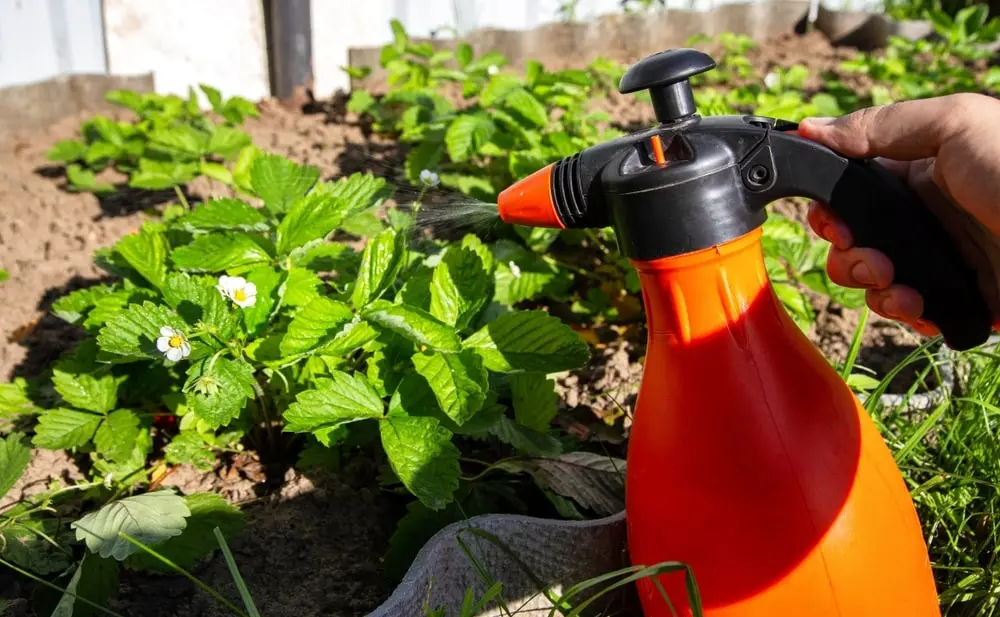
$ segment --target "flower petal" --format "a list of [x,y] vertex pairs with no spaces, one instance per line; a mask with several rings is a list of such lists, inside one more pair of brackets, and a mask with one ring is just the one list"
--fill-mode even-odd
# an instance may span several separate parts
[[165,337],[169,337],[174,335],[176,331],[172,327],[166,326],[162,326],[159,331],[161,336]]
[[252,296],[256,295],[257,291],[256,285],[251,282],[246,282],[244,286],[244,291],[248,296]]
[[169,336],[165,336],[157,339],[156,343],[157,349],[161,352],[166,352],[170,348],[169,343]]
[[182,356],[182,348],[169,348],[165,353],[167,359],[173,362],[176,362],[180,360]]
[[191,347],[189,343],[186,341],[181,344],[180,350],[182,357],[186,357],[190,355]]

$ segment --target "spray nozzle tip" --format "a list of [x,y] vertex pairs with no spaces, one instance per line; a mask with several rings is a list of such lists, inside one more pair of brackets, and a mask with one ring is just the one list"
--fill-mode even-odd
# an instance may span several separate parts
[[506,189],[498,195],[498,207],[500,219],[509,224],[517,224],[536,227],[557,228],[562,229],[566,227],[559,217],[552,193],[552,173],[554,164],[550,164],[517,182]]

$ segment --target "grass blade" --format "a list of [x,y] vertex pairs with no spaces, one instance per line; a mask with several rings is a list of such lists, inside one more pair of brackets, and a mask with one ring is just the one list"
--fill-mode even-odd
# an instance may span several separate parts
[[222,551],[228,568],[250,617],[260,617],[260,614],[256,607],[251,595],[240,573],[226,541],[219,527],[215,527],[213,530]]
[[113,611],[94,602],[58,586],[35,575],[1,558],[0,563],[1,564],[22,575],[42,585],[71,596],[76,600],[84,603],[93,608],[113,617],[123,617],[122,615]]

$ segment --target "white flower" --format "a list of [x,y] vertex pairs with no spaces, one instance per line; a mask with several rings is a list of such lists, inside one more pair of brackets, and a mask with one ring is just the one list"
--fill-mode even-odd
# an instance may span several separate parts
[[490,65],[487,70],[488,74],[491,75],[495,75],[499,72],[499,68],[495,65]]
[[176,362],[188,356],[191,351],[191,347],[183,333],[169,326],[163,326],[160,330],[160,337],[156,340],[157,348],[170,361]]
[[439,185],[439,178],[438,174],[434,172],[427,169],[423,169],[420,174],[420,179],[422,183],[428,186],[433,187]]
[[775,88],[779,85],[780,79],[778,75],[773,72],[769,72],[764,79],[764,83],[766,87],[770,89]]
[[239,306],[244,308],[255,306],[257,290],[255,284],[247,281],[242,277],[232,277],[225,275],[220,275],[217,288],[222,295],[230,299]]
[[105,487],[106,488],[110,490],[112,488],[113,484],[113,475],[114,474],[110,473],[104,477],[103,483]]
[[508,262],[508,266],[512,273],[515,278],[519,278],[521,276],[521,272],[519,268],[515,262],[511,261]]

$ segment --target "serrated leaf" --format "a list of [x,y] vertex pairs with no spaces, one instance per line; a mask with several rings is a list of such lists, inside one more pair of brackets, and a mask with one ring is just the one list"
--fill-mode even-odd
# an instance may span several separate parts
[[[43,576],[64,571],[70,566],[70,556],[44,539],[41,535],[50,535],[59,531],[55,526],[55,521],[30,520],[22,517],[18,522],[0,528],[0,557],[34,573]],[[58,539],[66,539],[64,534]]]
[[198,205],[192,210],[174,221],[173,226],[190,231],[221,231],[225,230],[255,232],[266,232],[268,228],[268,220],[261,211],[238,199],[230,198],[218,198],[210,200]]
[[118,391],[123,378],[112,374],[108,366],[96,363],[97,347],[95,339],[86,339],[72,354],[62,358],[53,366],[52,381],[55,389],[67,404],[80,409],[105,414],[117,407]]
[[536,431],[544,432],[548,430],[552,419],[556,416],[558,409],[558,396],[555,390],[554,382],[541,373],[517,373],[509,376],[509,380],[512,394],[512,401],[516,419],[518,423]]
[[123,409],[112,412],[103,420],[98,428],[94,437],[94,442],[98,453],[113,462],[120,462],[127,461],[131,454],[140,431],[140,420],[132,411]]
[[115,249],[133,269],[155,287],[162,288],[167,270],[166,259],[169,246],[165,237],[162,233],[152,231],[148,228],[143,228],[140,233],[128,235],[120,239],[115,245]]
[[431,387],[442,411],[460,427],[481,410],[489,387],[489,377],[480,357],[468,349],[460,353],[444,354],[436,352],[426,352],[415,354],[412,358],[417,373],[423,376]]
[[381,327],[396,333],[419,345],[424,345],[435,350],[447,352],[458,352],[462,345],[459,337],[454,328],[436,319],[429,313],[413,306],[401,304],[394,304],[384,300],[379,300],[372,303],[361,313],[365,319]]
[[[219,547],[214,535],[214,530],[217,526],[228,541],[245,532],[246,525],[242,512],[220,496],[212,493],[194,493],[183,498],[190,513],[186,520],[186,525],[181,534],[170,538],[159,544],[155,550],[181,568],[189,569],[197,565],[201,560],[214,552]],[[128,558],[126,564],[129,568],[168,574],[176,571],[147,553],[137,552]]]
[[348,213],[348,203],[325,192],[319,191],[298,199],[291,204],[288,212],[278,226],[277,250],[280,255],[284,255],[313,241],[324,238],[338,227]]
[[104,416],[85,412],[67,409],[52,409],[45,411],[39,415],[32,442],[35,447],[53,450],[78,448],[90,443]]
[[250,182],[254,191],[271,211],[277,213],[285,212],[291,204],[308,193],[318,181],[320,173],[317,167],[300,165],[284,157],[275,154],[262,152],[257,154],[250,169]]
[[24,437],[23,433],[13,433],[4,438],[0,438],[0,499],[4,496],[16,483],[22,476],[32,458],[32,451],[23,441]]
[[162,357],[156,346],[156,341],[160,334],[161,327],[168,326],[184,332],[186,325],[179,315],[165,306],[146,301],[141,304],[131,304],[123,311],[111,317],[101,329],[97,338],[98,344],[102,352],[116,356],[125,361]]
[[183,430],[164,447],[165,462],[175,465],[189,464],[201,471],[210,471],[215,460],[213,449],[195,430]]
[[452,434],[432,417],[413,417],[405,415],[392,415],[385,418],[379,425],[382,444],[392,470],[407,489],[427,507],[433,510],[440,510],[451,502],[458,487],[461,470],[459,464],[460,451],[452,442]]
[[23,377],[19,377],[7,383],[0,383],[0,419],[5,418],[10,418],[25,414],[32,414],[38,411],[37,407],[33,403],[28,396],[27,383]]
[[216,288],[216,279],[211,277],[192,276],[186,273],[174,272],[169,275],[163,290],[165,300],[192,327],[202,324],[212,327],[217,336],[227,339],[231,336],[237,324],[237,318],[230,309],[229,303]]
[[394,190],[392,186],[384,179],[367,172],[356,172],[347,177],[341,178],[334,182],[329,182],[322,185],[322,193],[343,201],[349,214],[365,211],[380,205],[391,196]]
[[565,371],[585,365],[589,361],[590,351],[585,341],[567,325],[543,311],[534,310],[508,313],[499,316],[464,341],[463,347],[474,349],[483,357],[486,368],[501,373],[528,372],[551,373]]
[[85,541],[90,551],[104,558],[111,557],[121,562],[140,549],[119,535],[123,533],[144,544],[152,547],[167,539],[181,535],[186,526],[186,519],[191,513],[184,499],[169,490],[159,490],[154,492],[131,496],[109,503],[96,512],[89,513],[70,525],[76,532],[76,540]]
[[280,348],[282,354],[287,356],[300,354],[313,350],[332,338],[349,322],[355,317],[348,305],[323,297],[317,297],[298,312],[289,324],[287,331],[281,341]]
[[506,93],[503,98],[503,102],[506,109],[531,125],[535,127],[542,127],[546,125],[548,121],[548,113],[545,107],[536,97],[526,90],[522,88],[514,88]]
[[215,126],[215,128],[208,142],[207,150],[212,153],[216,153],[228,159],[240,152],[243,148],[251,143],[251,137],[241,130],[223,125]]
[[79,325],[87,314],[96,304],[100,299],[109,296],[115,289],[109,285],[97,285],[76,290],[60,298],[53,303],[51,309],[56,316],[73,325]]
[[362,255],[362,260],[352,293],[352,303],[358,310],[382,296],[396,279],[406,259],[406,250],[405,235],[390,228],[383,231],[370,239],[366,245]]
[[290,269],[284,285],[284,291],[282,297],[283,304],[294,307],[302,307],[307,305],[319,296],[319,290],[324,284],[316,273],[306,268],[296,267]]
[[496,437],[514,448],[521,453],[533,456],[557,457],[561,452],[561,444],[557,439],[545,433],[520,424],[506,415],[501,415],[496,423],[489,427],[489,432]]
[[465,162],[490,140],[496,128],[492,121],[484,114],[459,115],[449,125],[445,135],[445,142],[449,156],[454,163]]
[[301,392],[283,414],[286,421],[285,430],[291,432],[313,432],[323,429],[331,429],[353,422],[369,419],[382,419],[385,407],[382,399],[364,376],[360,374],[332,370],[330,379],[323,381],[320,387]]
[[61,162],[68,163],[76,161],[82,158],[87,153],[87,145],[78,140],[72,139],[65,139],[57,142],[52,148],[47,151],[46,156],[47,160],[54,162]]
[[345,356],[359,349],[379,336],[379,331],[367,322],[362,320],[359,316],[355,316],[352,320],[346,323],[340,328],[329,342],[325,344],[316,352],[327,356]]
[[395,302],[402,303],[419,308],[425,311],[431,312],[431,298],[432,292],[431,288],[434,274],[434,270],[427,268],[423,268],[408,272],[405,277],[405,281],[396,296]]
[[267,251],[250,237],[244,234],[232,232],[219,232],[197,237],[190,244],[176,248],[171,254],[172,261],[178,269],[196,272],[208,272],[219,273],[233,268],[269,262],[271,258]]
[[253,306],[242,309],[244,324],[250,337],[259,335],[266,326],[281,300],[281,288],[286,279],[286,272],[267,266],[261,266],[247,273],[246,279],[255,285],[257,291],[256,302]]
[[227,425],[240,414],[249,399],[255,395],[254,367],[242,359],[233,359],[221,356],[214,359],[206,358],[192,364],[188,371],[188,375],[184,388],[187,393],[187,403],[195,414],[213,428],[218,428]]
[[425,169],[433,170],[437,167],[445,153],[444,138],[443,134],[432,133],[420,143],[410,151],[404,164],[407,180],[414,183],[418,182],[421,171]]
[[496,465],[511,472],[528,472],[540,487],[572,499],[580,505],[593,510],[601,516],[609,516],[620,512],[624,509],[625,477],[625,460],[582,451],[563,453],[558,459],[546,458],[510,459]]
[[440,320],[461,330],[467,326],[493,295],[493,280],[480,256],[474,249],[457,246],[452,246],[447,249],[433,272],[430,290],[430,313]]
[[519,302],[557,291],[561,283],[566,280],[557,267],[547,262],[539,255],[532,253],[509,241],[505,240],[495,243],[493,250],[497,265],[495,272],[495,300],[511,307]]
[[127,456],[119,461],[115,461],[99,456],[93,459],[94,470],[107,479],[112,479],[115,483],[133,487],[148,483],[151,469],[147,468],[147,459],[153,447],[152,437],[148,428],[141,427],[132,443],[131,441]]

